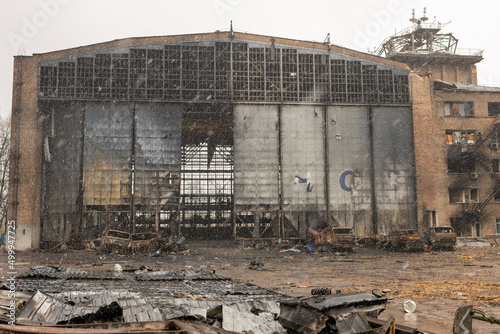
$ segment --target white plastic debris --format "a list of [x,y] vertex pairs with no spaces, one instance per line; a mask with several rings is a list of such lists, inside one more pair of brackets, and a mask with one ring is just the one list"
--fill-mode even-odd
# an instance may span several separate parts
[[413,313],[416,309],[416,304],[413,300],[409,299],[405,299],[403,303],[403,310],[407,313]]
[[122,266],[119,264],[115,264],[114,269],[115,272],[122,272]]

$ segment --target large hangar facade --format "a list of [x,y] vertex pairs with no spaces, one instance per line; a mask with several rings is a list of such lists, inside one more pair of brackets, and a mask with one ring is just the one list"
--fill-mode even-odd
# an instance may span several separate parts
[[12,124],[12,149],[9,218],[18,222],[18,249],[36,248],[97,237],[102,233],[106,224],[115,229],[131,232],[168,229],[170,233],[213,238],[305,238],[308,229],[327,223],[354,227],[356,235],[386,234],[392,229],[417,227],[412,115],[408,67],[399,63],[325,43],[313,43],[230,31],[204,34],[126,39],[60,51],[15,58]]

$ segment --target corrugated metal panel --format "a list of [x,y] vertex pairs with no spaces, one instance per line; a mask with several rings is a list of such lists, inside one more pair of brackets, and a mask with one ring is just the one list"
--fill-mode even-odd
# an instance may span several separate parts
[[95,103],[90,102],[86,103],[85,118],[84,170],[84,205],[129,205],[131,192],[131,164],[132,142],[132,126],[133,112],[131,103],[117,102],[105,102]]
[[179,105],[175,105],[151,103],[139,103],[136,107],[136,132],[135,155],[135,186],[134,203],[140,205],[155,205],[157,197],[161,205],[167,204],[178,205],[180,181],[181,116],[181,109]]
[[372,225],[371,202],[371,184],[370,135],[368,119],[368,107],[338,107],[329,107],[327,119],[328,125],[328,136],[329,186],[330,208],[332,216],[343,226],[353,226],[357,235],[370,235]]
[[373,129],[375,173],[375,191],[377,202],[378,230],[379,234],[387,234],[390,230],[405,228],[417,228],[415,184],[415,174],[413,144],[412,114],[410,108],[385,107],[373,109]]
[[246,105],[237,105],[234,110],[234,165],[235,175],[234,179],[235,189],[234,196],[237,211],[260,207],[274,207],[269,210],[277,210],[279,205],[278,160],[278,136],[277,125],[278,119],[276,106]]
[[281,120],[282,148],[283,191],[284,211],[287,217],[302,235],[306,232],[308,226],[316,226],[320,220],[324,220],[325,204],[324,178],[325,174],[324,151],[324,121],[322,108],[311,106],[285,106],[282,110]]
[[[45,183],[44,200],[44,219],[42,236],[44,241],[61,241],[64,233],[68,241],[72,232],[71,227],[78,220],[77,207],[78,189],[80,170],[81,137],[80,122],[82,105],[77,103],[52,103],[50,107],[42,106],[47,115],[46,122],[46,136],[44,148]],[[72,222],[65,227],[66,222]]]

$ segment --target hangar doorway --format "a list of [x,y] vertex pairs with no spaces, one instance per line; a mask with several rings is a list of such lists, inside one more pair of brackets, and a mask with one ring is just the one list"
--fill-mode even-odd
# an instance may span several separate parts
[[227,239],[232,238],[234,191],[234,169],[233,146],[233,107],[229,104],[214,104],[192,103],[183,106],[182,115],[181,165],[180,212],[180,231],[183,235],[198,239]]

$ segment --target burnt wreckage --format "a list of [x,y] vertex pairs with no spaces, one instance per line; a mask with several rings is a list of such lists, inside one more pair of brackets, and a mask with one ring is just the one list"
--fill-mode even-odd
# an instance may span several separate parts
[[[4,315],[0,315],[0,329],[15,332],[60,333],[190,333],[217,333],[221,334],[248,331],[258,334],[281,333],[423,333],[417,330],[397,325],[391,316],[387,321],[376,319],[391,298],[376,293],[330,293],[329,289],[316,289],[320,294],[305,298],[297,298],[284,295],[247,283],[235,281],[197,268],[188,269],[182,272],[162,271],[152,271],[145,268],[127,271],[94,271],[70,268],[48,267],[33,267],[27,272],[19,276],[16,283],[20,292],[29,292],[32,296],[23,303],[16,305],[18,309],[15,315],[15,326],[5,325],[10,319]],[[9,289],[6,283],[2,288]]]
[[[152,232],[192,237],[227,238],[306,238],[308,229],[336,221],[353,228],[357,236],[385,234],[396,228],[416,228],[415,183],[411,104],[409,90],[409,69],[403,64],[325,43],[317,43],[231,32],[126,39],[15,59],[15,78],[14,103],[21,113],[13,113],[13,129],[29,128],[34,135],[28,138],[17,131],[13,131],[12,148],[13,152],[11,192],[9,211],[23,235],[18,242],[18,249],[48,247],[59,243],[96,238],[109,230],[132,234]],[[21,102],[35,93],[35,105],[27,106]],[[30,172],[24,168],[27,164],[35,167]],[[29,75],[30,70],[39,72],[38,76]]]

